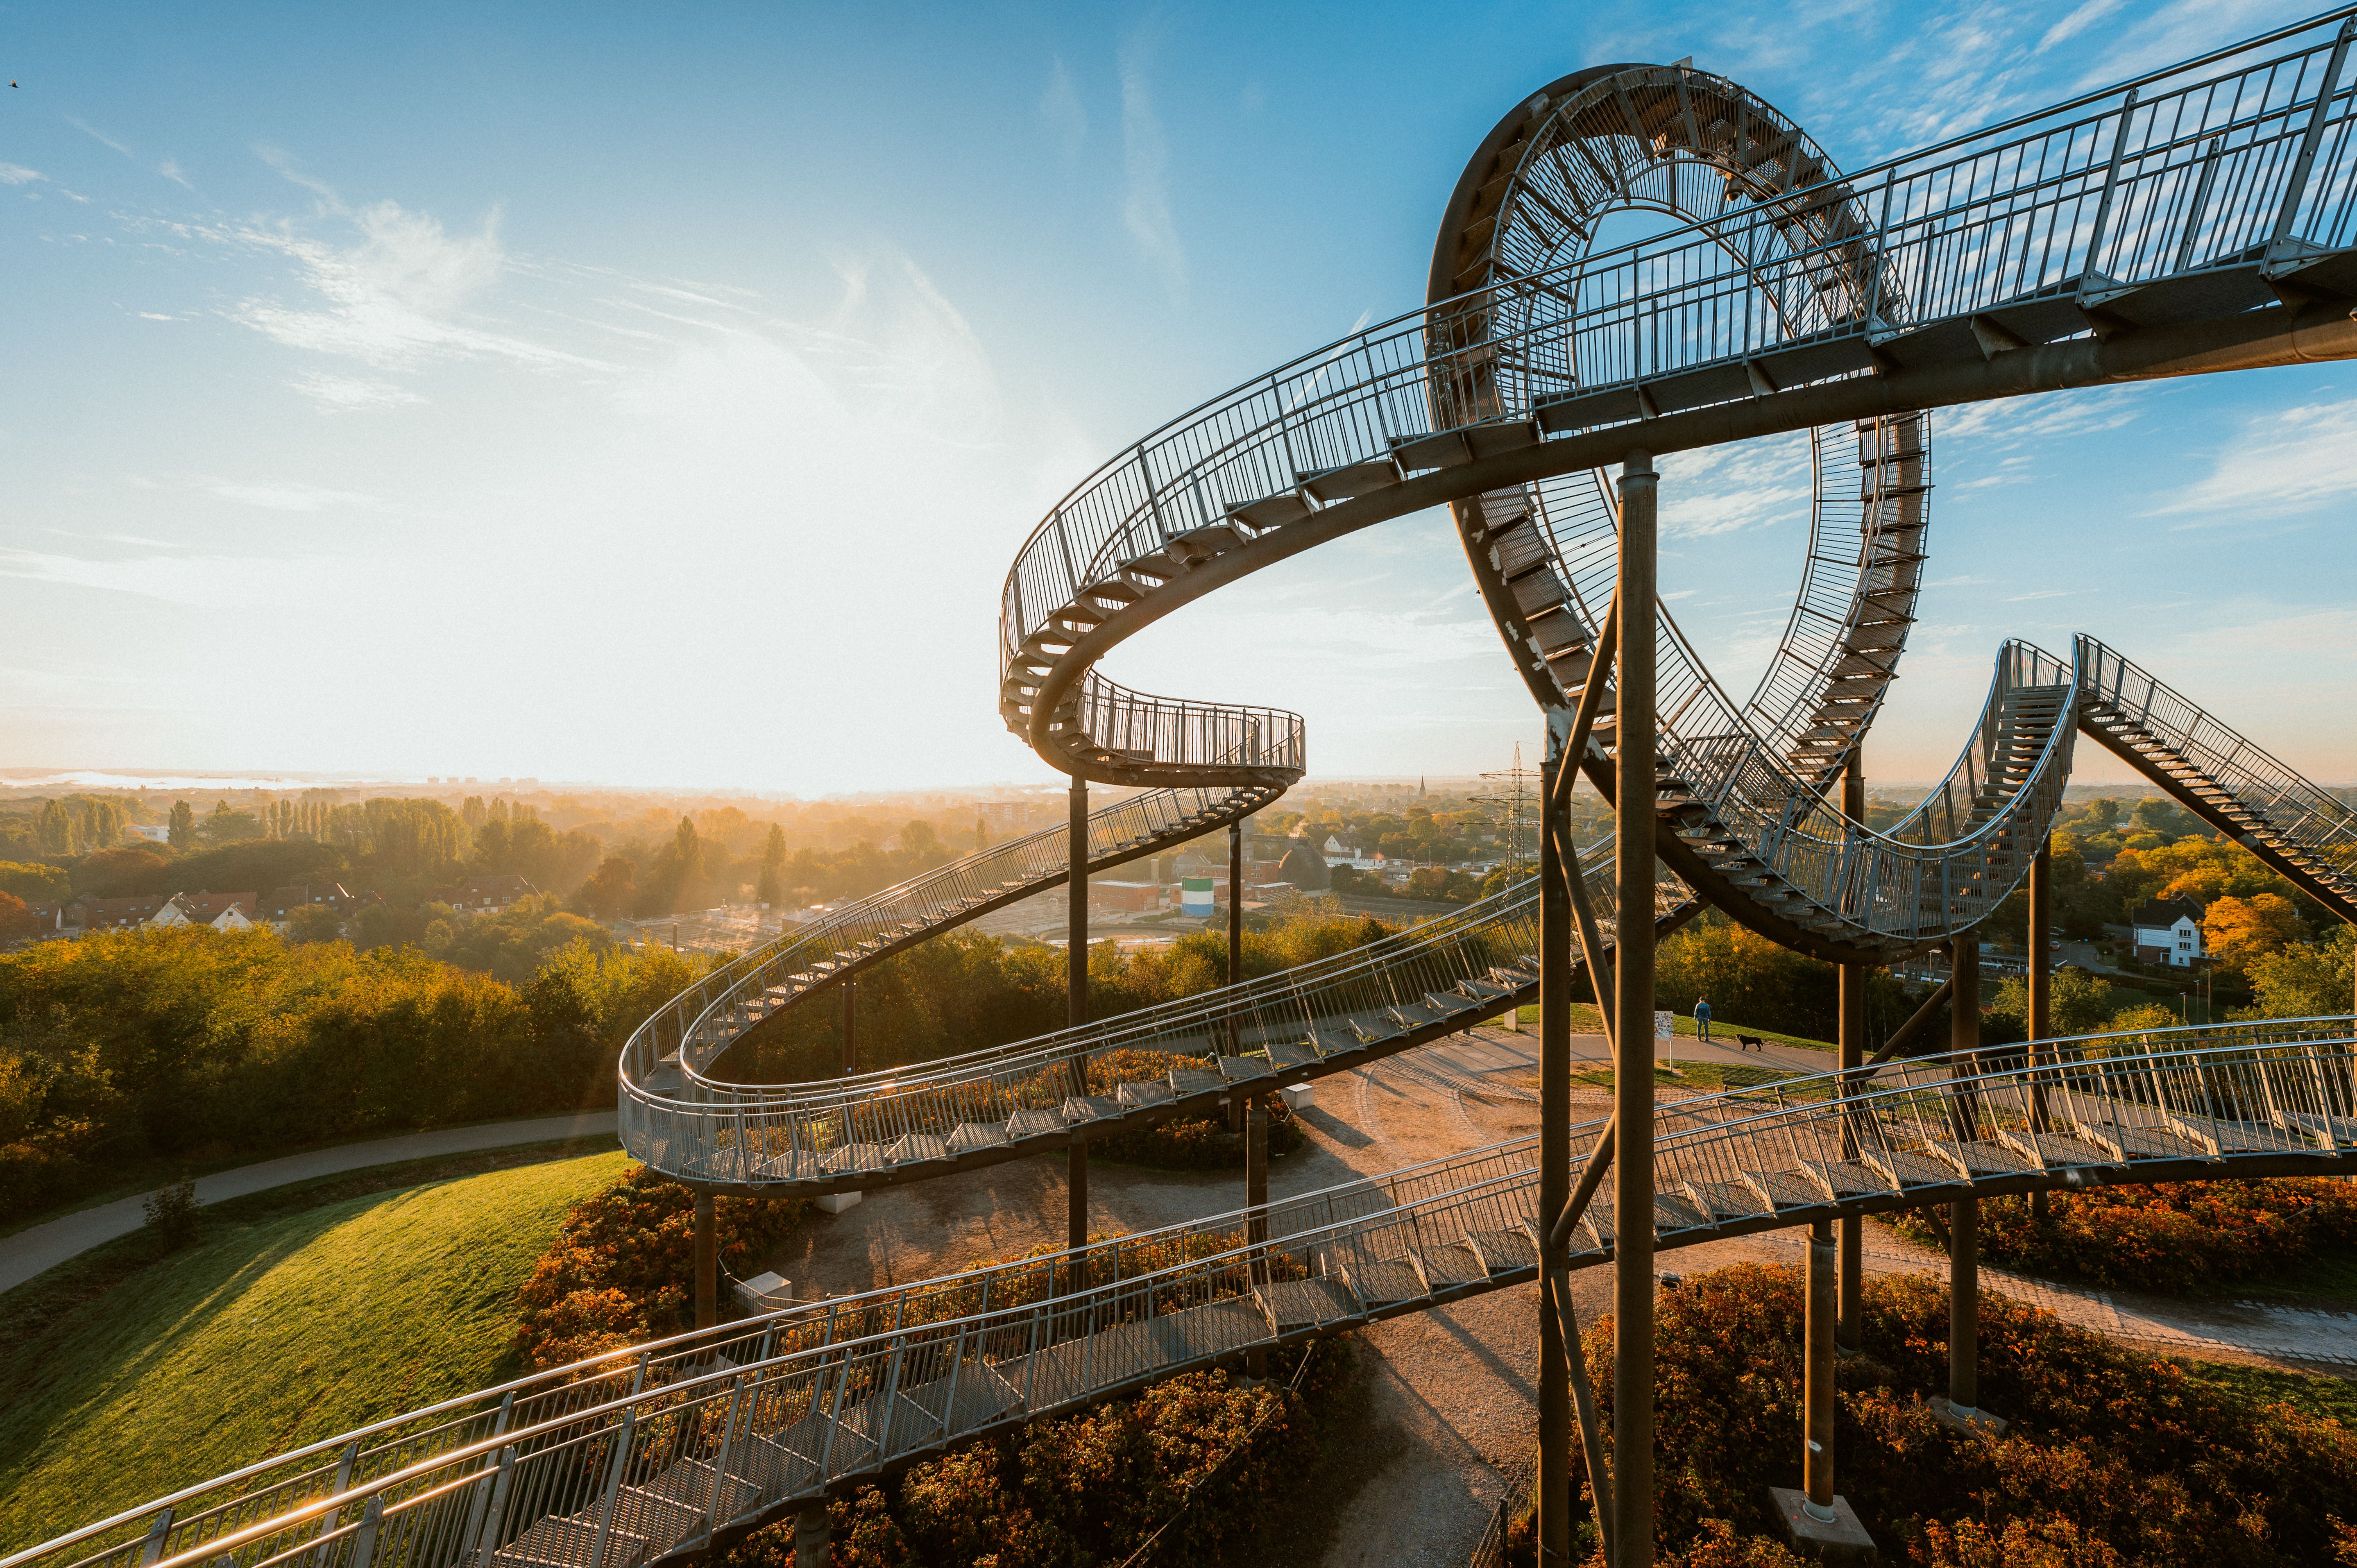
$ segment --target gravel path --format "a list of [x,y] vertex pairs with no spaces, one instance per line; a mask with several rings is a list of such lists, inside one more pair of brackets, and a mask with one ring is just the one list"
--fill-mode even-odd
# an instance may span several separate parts
[[[435,1130],[316,1150],[199,1177],[194,1190],[200,1202],[210,1203],[327,1176],[406,1161],[567,1139],[615,1134],[618,1114],[605,1112]],[[140,1229],[144,1221],[145,1195],[88,1208],[0,1239],[0,1292],[5,1292],[93,1247]]]

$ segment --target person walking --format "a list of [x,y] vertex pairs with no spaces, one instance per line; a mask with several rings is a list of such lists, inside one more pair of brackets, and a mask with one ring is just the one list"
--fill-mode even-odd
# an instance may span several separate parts
[[1711,1042],[1711,1009],[1706,998],[1697,1000],[1693,1010],[1698,1041],[1705,1043]]

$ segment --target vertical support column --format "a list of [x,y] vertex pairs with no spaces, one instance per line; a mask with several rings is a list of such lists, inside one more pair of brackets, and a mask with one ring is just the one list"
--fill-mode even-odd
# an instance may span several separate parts
[[[2049,1060],[2039,1043],[2050,1037],[2050,967],[2049,929],[2051,923],[2050,837],[2042,842],[2032,862],[2028,885],[2028,929],[2027,1003],[2029,1064],[2033,1071],[2031,1095],[2032,1128],[2044,1133],[2050,1125],[2046,1080],[2039,1071]],[[2047,1219],[2047,1195],[2042,1188],[2030,1196],[2033,1221],[2042,1230]]]
[[[1977,1408],[1977,1238],[1978,1199],[1967,1197],[1951,1202],[1949,1218],[1951,1292],[1950,1356],[1951,1403],[1953,1413],[1970,1419]],[[1976,1069],[1980,1028],[1978,944],[1975,931],[1959,933],[1952,943],[1952,1072],[1969,1074]],[[1961,1139],[1977,1136],[1977,1097],[1967,1095],[1959,1100],[1955,1134]]]
[[1807,1513],[1819,1523],[1831,1523],[1835,1517],[1835,1328],[1836,1293],[1835,1267],[1836,1250],[1831,1223],[1820,1220],[1812,1226],[1807,1263],[1805,1338],[1803,1474]]
[[846,976],[843,983],[840,1008],[840,1026],[842,1055],[841,1070],[844,1077],[854,1076],[857,1072],[856,976]]
[[[1246,1238],[1248,1245],[1259,1246],[1268,1240],[1267,1201],[1267,1151],[1269,1119],[1264,1096],[1251,1095],[1245,1119],[1246,1188]],[[1246,1375],[1256,1379],[1267,1377],[1266,1350],[1256,1348],[1247,1352]],[[1256,1253],[1250,1259],[1250,1276],[1256,1286],[1268,1283],[1267,1259]]]
[[[1227,983],[1232,987],[1242,981],[1243,824],[1241,819],[1229,824],[1228,923]],[[1228,1055],[1241,1055],[1241,1015],[1232,1008],[1228,1015],[1226,1050]],[[1228,1101],[1230,1132],[1243,1132],[1244,1124],[1243,1099],[1232,1094]]]
[[[1087,953],[1088,913],[1089,807],[1087,780],[1075,773],[1071,783],[1068,819],[1068,1026],[1076,1028],[1089,1022]],[[1088,1241],[1088,1164],[1085,1140],[1075,1135],[1068,1151],[1068,1249],[1076,1254]],[[1071,1066],[1071,1093],[1085,1096],[1088,1089],[1084,1064],[1076,1057]],[[1071,1290],[1086,1289],[1085,1264],[1075,1256],[1069,1271]]]
[[717,1274],[716,1199],[710,1190],[699,1189],[694,1192],[693,1207],[695,1327],[709,1328],[716,1323],[717,1303],[716,1278]]
[[831,1520],[826,1504],[822,1501],[806,1507],[797,1514],[793,1534],[794,1568],[829,1568],[832,1560],[831,1542]]
[[1655,1003],[1655,836],[1657,477],[1649,452],[1631,451],[1623,464],[1617,602],[1620,619],[1615,726],[1618,914],[1615,961],[1617,1166],[1614,1211],[1616,1260],[1614,1460],[1619,1568],[1651,1568],[1653,1561],[1654,1226],[1652,1018]]
[[[1862,1345],[1862,1218],[1852,1214],[1838,1221],[1838,1307],[1836,1337],[1841,1348],[1857,1351]],[[1845,1073],[1843,1094],[1855,1093],[1853,1073],[1862,1068],[1865,1058],[1867,965],[1841,965],[1838,972],[1837,1033],[1839,1065]],[[1843,806],[1845,816],[1862,826],[1867,819],[1861,743],[1851,753],[1844,781]],[[1844,1158],[1856,1160],[1865,1152],[1859,1145],[1855,1121],[1844,1119]]]
[[1544,1568],[1567,1568],[1573,1560],[1572,1400],[1567,1356],[1581,1353],[1568,1339],[1561,1305],[1553,1298],[1556,1282],[1567,1279],[1568,1245],[1555,1239],[1558,1219],[1570,1199],[1569,1026],[1575,918],[1561,848],[1564,809],[1557,784],[1562,768],[1577,765],[1566,750],[1565,733],[1550,722],[1539,794],[1540,970],[1540,1125],[1539,1205],[1542,1241],[1539,1338],[1539,1416],[1538,1560]]

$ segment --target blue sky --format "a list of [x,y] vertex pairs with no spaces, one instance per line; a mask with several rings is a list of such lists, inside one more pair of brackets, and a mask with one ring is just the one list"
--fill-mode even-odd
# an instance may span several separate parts
[[[10,766],[447,773],[818,792],[1051,778],[995,714],[996,592],[1017,544],[1057,495],[1145,430],[1259,371],[1419,301],[1437,213],[1472,145],[1514,102],[1584,63],[1694,58],[1778,102],[1852,167],[2291,18],[2255,4],[2084,5],[1691,6],[0,6],[1,209],[9,306],[0,315],[2,713]],[[2348,693],[2357,666],[2357,571],[2341,542],[2357,490],[2352,373],[2328,366],[2068,395],[1941,416],[1926,618],[1870,757],[1878,778],[1934,777],[1963,740],[1999,639],[2095,631],[2317,778],[2357,778]],[[1303,710],[1317,773],[1444,776],[1497,766],[1537,725],[1471,592],[1453,531],[1437,514],[1394,522],[1266,573],[1162,624],[1108,667],[1145,689]],[[1748,692],[1784,618],[1806,521],[1805,441],[1784,439],[1669,461],[1664,585],[1726,685]]]

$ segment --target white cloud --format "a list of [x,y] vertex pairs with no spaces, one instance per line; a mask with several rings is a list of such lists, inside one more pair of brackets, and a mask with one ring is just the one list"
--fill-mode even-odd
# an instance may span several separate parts
[[193,187],[184,175],[176,160],[165,159],[157,167],[156,172],[163,177],[175,182],[188,189],[193,190]]
[[169,314],[142,311],[137,313],[140,318],[159,321],[171,321],[178,318]]
[[2041,54],[2084,31],[2087,27],[2119,9],[2125,0],[2083,0],[2083,2],[2050,27],[2036,44],[2035,51]]
[[425,403],[423,396],[390,382],[361,378],[343,377],[314,372],[297,378],[287,384],[330,412],[349,412]]
[[2303,511],[2357,490],[2357,400],[2334,403],[2311,403],[2246,419],[2238,437],[2227,443],[2205,478],[2147,516],[2212,513],[2216,524],[2264,522],[2284,513]]
[[1168,146],[1162,124],[1154,109],[1146,73],[1149,47],[1146,38],[1135,36],[1121,52],[1121,72],[1125,183],[1123,208],[1125,226],[1146,261],[1161,273],[1173,295],[1183,291],[1187,278],[1187,260],[1173,216],[1167,185]]
[[298,264],[304,284],[327,301],[326,308],[299,308],[264,299],[247,300],[235,317],[286,346],[359,360],[379,369],[411,369],[436,360],[496,358],[540,367],[597,367],[599,361],[471,325],[464,317],[468,305],[500,280],[507,267],[497,236],[496,213],[476,235],[453,237],[432,215],[408,211],[393,201],[380,201],[351,213],[360,241],[341,248],[297,234],[289,228],[240,230],[235,238],[287,255]]
[[1085,143],[1088,130],[1087,116],[1072,79],[1063,60],[1057,57],[1052,62],[1050,81],[1038,106],[1040,117],[1059,143],[1067,166],[1076,161]]
[[124,594],[172,603],[214,609],[259,609],[352,590],[361,569],[357,564],[323,559],[237,558],[219,556],[147,556],[111,561],[0,548],[0,576]]
[[1696,539],[1808,517],[1813,493],[1809,433],[1804,432],[1670,455],[1663,458],[1661,525],[1663,540]]
[[45,180],[46,177],[35,170],[11,163],[0,162],[0,184],[16,186]]
[[68,116],[67,123],[121,155],[127,157],[134,156],[128,146],[95,129],[79,118]]
[[201,488],[216,497],[267,510],[295,512],[312,512],[332,506],[381,507],[383,503],[376,497],[296,481],[243,482],[217,481],[205,483]]

